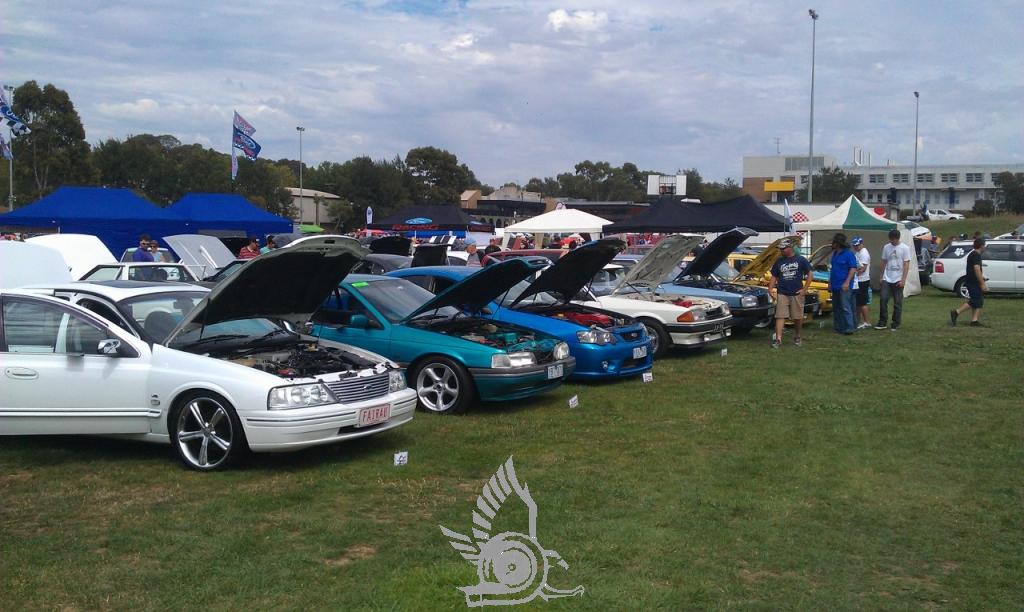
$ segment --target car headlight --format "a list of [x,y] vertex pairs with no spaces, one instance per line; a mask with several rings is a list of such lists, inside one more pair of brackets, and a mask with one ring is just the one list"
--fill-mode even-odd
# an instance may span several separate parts
[[742,296],[741,301],[741,307],[747,308],[756,307],[758,304],[758,300],[756,296],[748,295],[746,296]]
[[312,407],[330,404],[337,402],[324,383],[313,383],[272,388],[268,396],[268,410],[282,410]]
[[698,308],[691,308],[690,310],[676,317],[678,322],[698,322],[706,320],[706,311]]
[[391,370],[389,373],[389,393],[393,393],[405,389],[407,385],[404,374],[401,370]]
[[496,369],[503,368],[511,368],[528,366],[536,364],[536,358],[532,353],[526,352],[518,352],[516,353],[500,353],[492,355],[491,363],[491,367]]
[[555,360],[563,360],[569,357],[570,352],[567,344],[563,342],[559,342],[556,346],[553,352],[553,356]]
[[605,345],[614,343],[614,336],[610,331],[600,328],[595,327],[590,329],[578,331],[576,335],[580,343],[587,344]]
[[727,304],[723,304],[722,307],[722,313],[724,316],[728,316],[731,312],[729,307]]

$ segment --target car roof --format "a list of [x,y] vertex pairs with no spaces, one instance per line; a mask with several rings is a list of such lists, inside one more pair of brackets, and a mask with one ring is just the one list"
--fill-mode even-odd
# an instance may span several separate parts
[[473,266],[424,266],[413,268],[406,268],[402,270],[402,276],[414,275],[417,273],[447,273],[460,276],[468,276],[481,270],[481,267]]
[[209,292],[208,288],[187,283],[132,281],[122,280],[118,281],[82,282],[65,283],[34,287],[38,289],[45,289],[57,291],[66,291],[87,292],[97,294],[116,302],[125,299],[139,296],[166,293],[175,293],[183,291],[199,291],[204,293]]
[[395,280],[395,277],[379,275],[365,274],[358,273],[356,274],[348,274],[343,280],[344,283],[363,282],[371,282],[389,280]]

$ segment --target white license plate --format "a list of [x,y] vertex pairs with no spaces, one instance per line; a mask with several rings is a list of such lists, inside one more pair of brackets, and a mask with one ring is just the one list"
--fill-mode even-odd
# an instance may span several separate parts
[[634,359],[643,358],[647,356],[647,345],[633,348],[632,354]]
[[563,375],[563,367],[562,363],[557,365],[552,365],[547,367],[547,378],[552,379],[561,378]]
[[358,423],[357,427],[363,427],[378,424],[387,421],[390,417],[390,404],[378,406],[360,409]]

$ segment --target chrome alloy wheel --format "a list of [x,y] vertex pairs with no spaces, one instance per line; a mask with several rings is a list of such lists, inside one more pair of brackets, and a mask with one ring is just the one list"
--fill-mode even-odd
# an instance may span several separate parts
[[207,470],[215,469],[229,457],[235,437],[232,421],[225,407],[218,401],[210,397],[202,396],[193,399],[180,411],[176,426],[175,440],[184,459],[198,469]]
[[431,411],[438,412],[444,412],[449,410],[458,402],[460,393],[459,382],[457,375],[449,366],[441,363],[432,363],[421,368],[417,376],[416,385],[417,394],[424,407]]
[[657,329],[646,323],[643,324],[650,339],[650,353],[653,355],[658,353],[659,343],[659,334]]

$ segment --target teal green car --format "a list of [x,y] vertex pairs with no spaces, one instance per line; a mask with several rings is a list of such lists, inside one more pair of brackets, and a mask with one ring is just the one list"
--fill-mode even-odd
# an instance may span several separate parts
[[349,275],[319,310],[313,333],[324,339],[340,341],[381,354],[405,367],[408,384],[417,391],[420,408],[439,413],[456,413],[464,411],[476,400],[501,401],[523,398],[557,387],[573,373],[576,364],[567,344],[552,336],[516,325],[473,316],[515,284],[536,272],[536,265],[517,259],[487,267],[435,296],[425,289],[407,280],[373,275]]

